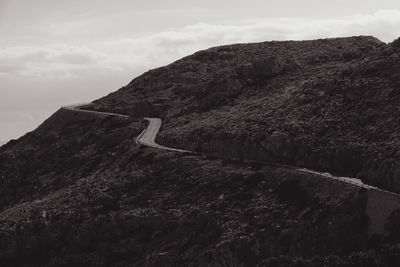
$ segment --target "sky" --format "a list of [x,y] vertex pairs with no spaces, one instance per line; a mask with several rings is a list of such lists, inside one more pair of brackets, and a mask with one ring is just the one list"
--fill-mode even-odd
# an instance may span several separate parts
[[314,0],[218,0],[145,0],[0,0],[0,142],[14,139],[32,130],[63,105],[92,101],[120,88],[145,71],[168,64],[196,51],[218,45],[276,40],[298,40],[361,35],[372,35],[388,43],[400,36],[400,2],[396,0],[332,0],[328,1]]

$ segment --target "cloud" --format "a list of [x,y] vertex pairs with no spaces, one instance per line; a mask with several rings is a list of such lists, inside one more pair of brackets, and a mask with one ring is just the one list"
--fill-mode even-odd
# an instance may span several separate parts
[[22,75],[52,78],[73,78],[79,75],[80,71],[87,68],[107,70],[111,72],[127,72],[131,70],[140,68],[144,70],[165,64],[199,50],[213,46],[241,42],[252,42],[272,40],[296,40],[355,35],[373,35],[387,42],[392,40],[400,35],[400,10],[382,10],[368,15],[358,15],[334,19],[305,19],[287,18],[267,19],[248,22],[244,24],[228,25],[216,25],[204,23],[199,23],[153,34],[132,38],[124,38],[88,43],[83,46],[68,44],[35,47],[19,46],[0,49],[0,73],[13,75],[18,74]]
[[153,39],[164,45],[208,45],[206,44],[216,45],[240,42],[250,42],[274,40],[298,40],[333,37],[359,35],[373,35],[385,41],[391,41],[400,35],[400,10],[382,10],[370,15],[358,15],[334,19],[306,19],[288,18],[268,19],[255,21],[242,25],[214,25],[203,23],[187,26],[177,31],[161,33],[153,36]]
[[[359,35],[373,35],[388,43],[400,35],[400,9],[378,11],[372,14],[363,14],[332,19],[275,18],[271,19],[245,20],[229,24],[221,24],[199,23],[146,34],[142,32],[133,37],[127,30],[126,35],[106,36],[106,29],[102,38],[91,39],[87,34],[88,29],[81,26],[89,21],[86,16],[82,16],[82,22],[78,18],[66,27],[70,33],[77,33],[71,38],[60,25],[45,32],[46,27],[41,28],[41,35],[34,35],[38,40],[0,47],[0,77],[2,84],[0,91],[0,110],[4,116],[0,118],[0,127],[9,129],[7,134],[3,133],[0,139],[4,140],[22,133],[56,110],[61,105],[95,99],[119,88],[144,71],[170,63],[182,57],[208,47],[241,42],[242,43],[276,40],[296,40]],[[34,110],[40,110],[34,123],[25,119]],[[104,20],[103,23],[95,24],[98,32],[107,26],[108,21]],[[54,32],[69,38],[61,39],[54,38]],[[23,117],[13,115],[19,110],[23,110]],[[88,36],[84,41],[78,40],[77,36]]]
[[0,74],[7,75],[17,75],[43,77],[53,78],[68,77],[74,76],[74,72],[76,72],[83,68],[98,64],[102,61],[104,55],[95,50],[84,47],[78,47],[63,45],[43,47],[32,47],[22,46],[10,47],[0,50]]

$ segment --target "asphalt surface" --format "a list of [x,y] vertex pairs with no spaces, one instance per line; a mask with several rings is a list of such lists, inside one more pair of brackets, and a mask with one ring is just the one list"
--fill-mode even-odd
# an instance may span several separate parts
[[190,151],[181,149],[177,149],[164,146],[157,144],[155,140],[159,131],[161,127],[162,121],[160,118],[143,118],[148,121],[149,121],[149,125],[148,126],[136,139],[137,143],[151,147],[166,150],[178,152],[192,152]]

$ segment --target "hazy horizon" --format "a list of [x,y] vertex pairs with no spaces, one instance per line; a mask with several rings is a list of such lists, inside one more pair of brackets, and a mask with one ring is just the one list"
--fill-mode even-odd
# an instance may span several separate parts
[[273,1],[210,1],[174,0],[161,2],[157,1],[97,0],[80,1],[76,0],[62,1],[40,0],[35,1],[13,0],[0,0],[0,28],[2,35],[0,42],[0,125],[1,129],[0,142],[14,139],[33,129],[61,106],[71,103],[91,101],[118,89],[149,69],[162,66],[199,50],[218,45],[276,40],[299,40],[360,35],[372,35],[388,43],[400,36],[400,4],[395,0],[367,1],[356,0],[351,2],[342,0],[325,2],[314,0],[297,1],[293,0]]

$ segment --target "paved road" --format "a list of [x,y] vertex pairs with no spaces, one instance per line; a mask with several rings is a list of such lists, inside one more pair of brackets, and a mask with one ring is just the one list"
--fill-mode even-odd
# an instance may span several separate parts
[[[137,137],[136,142],[146,146],[170,151],[181,152],[195,153],[196,152],[181,149],[177,149],[164,146],[160,145],[155,142],[156,137],[160,129],[162,122],[161,118],[143,118],[149,122],[148,127]],[[331,179],[364,188],[368,189],[372,189],[393,195],[399,196],[399,194],[392,192],[380,189],[376,187],[369,185],[363,183],[360,179],[347,177],[341,177],[335,176],[329,173],[324,172],[320,172],[304,168],[300,168],[293,166],[281,164],[276,164],[272,163],[272,165],[276,165],[288,168],[293,169],[300,172],[313,174],[320,177]],[[121,117],[126,118],[130,116],[113,113],[85,110],[81,108],[83,108],[92,105],[91,103],[85,103],[83,104],[79,104],[67,106],[62,108],[74,111],[90,113],[100,115],[108,115]]]
[[115,113],[103,112],[95,111],[84,109],[81,108],[89,107],[93,105],[92,103],[82,103],[80,104],[76,104],[72,105],[64,106],[62,108],[73,111],[77,111],[85,113],[89,113],[103,116],[105,115],[121,117],[122,118],[129,118],[129,116]]
[[162,122],[160,118],[143,118],[148,121],[149,121],[149,124],[147,128],[137,137],[136,142],[140,144],[155,148],[172,151],[179,152],[188,152],[192,153],[191,151],[179,149],[172,148],[160,145],[155,142],[156,137],[160,129]]

